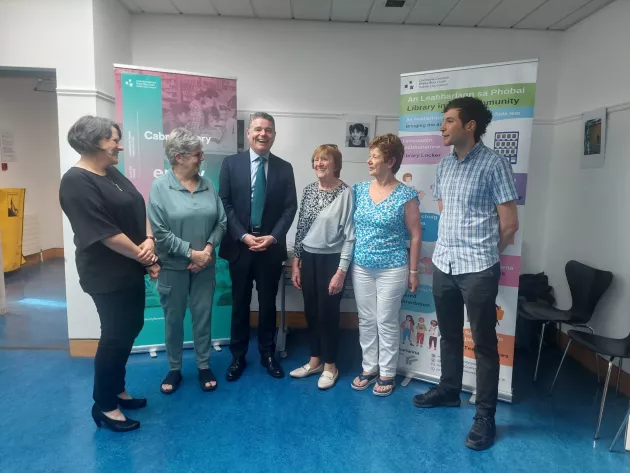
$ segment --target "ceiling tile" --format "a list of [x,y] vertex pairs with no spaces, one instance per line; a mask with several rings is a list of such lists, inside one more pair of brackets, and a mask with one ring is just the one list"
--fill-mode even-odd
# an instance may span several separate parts
[[292,18],[290,0],[250,0],[256,17],[263,18],[290,19]]
[[185,14],[210,15],[217,15],[217,12],[212,5],[209,0],[171,0],[175,5],[179,11]]
[[309,20],[329,20],[331,11],[332,0],[319,0],[315,1],[311,0],[291,0],[294,19]]
[[134,1],[135,0],[119,0],[119,4],[120,2],[126,9],[132,13],[141,13],[141,10]]
[[553,25],[574,12],[589,2],[591,0],[550,0],[514,26],[515,28],[532,29],[546,29]]
[[367,21],[372,5],[374,4],[374,0],[333,0],[332,11],[331,17],[333,21],[342,21],[363,22]]
[[550,27],[551,30],[565,30],[576,24],[614,1],[615,0],[593,0],[582,7]]
[[229,16],[252,17],[254,16],[249,0],[211,0],[212,4],[220,16]]
[[415,0],[407,0],[402,7],[386,7],[385,5],[387,0],[377,0],[374,5],[369,18],[369,22],[376,23],[393,23],[402,24],[408,16],[412,9],[415,3]]
[[408,24],[415,24],[436,25],[440,24],[450,11],[458,4],[460,0],[417,0],[415,5],[405,23]]
[[175,14],[179,13],[178,11],[169,0],[133,0],[141,10],[146,13],[166,13]]
[[548,0],[503,0],[495,9],[478,24],[478,26],[486,27],[505,28],[510,28],[522,20]]
[[498,5],[503,1],[501,0],[462,0],[451,11],[441,24],[449,26],[475,26],[493,10]]

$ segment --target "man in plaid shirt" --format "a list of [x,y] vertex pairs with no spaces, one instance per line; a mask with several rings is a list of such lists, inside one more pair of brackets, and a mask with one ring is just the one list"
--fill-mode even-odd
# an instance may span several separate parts
[[508,160],[484,145],[481,139],[492,119],[492,114],[481,100],[469,97],[452,100],[444,109],[444,120],[440,129],[445,145],[453,147],[453,151],[438,163],[433,191],[441,215],[437,240],[433,256],[433,292],[438,322],[441,334],[441,378],[438,386],[413,398],[416,407],[459,406],[463,371],[463,352],[464,304],[466,308],[475,347],[476,371],[476,413],[473,426],[466,439],[466,446],[476,450],[485,450],[493,444],[496,433],[494,417],[496,408],[500,367],[496,329],[497,316],[495,302],[498,292],[500,273],[499,255],[512,240],[518,228],[517,195],[511,166]]

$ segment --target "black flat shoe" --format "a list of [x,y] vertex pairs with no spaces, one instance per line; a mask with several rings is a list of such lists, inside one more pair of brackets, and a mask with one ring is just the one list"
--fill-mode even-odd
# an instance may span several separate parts
[[143,408],[147,406],[147,399],[143,398],[137,398],[127,399],[117,398],[117,402],[120,408],[125,409],[133,410],[134,409],[139,409]]
[[235,381],[239,379],[243,373],[245,369],[247,363],[245,357],[235,357],[232,362],[228,368],[226,375],[226,379],[229,381]]
[[107,416],[94,404],[91,413],[94,421],[98,428],[104,425],[114,432],[126,432],[135,430],[140,427],[140,422],[129,418],[123,421],[112,419]]
[[274,356],[261,356],[261,365],[266,368],[268,374],[275,378],[284,378],[284,372],[282,368],[275,358]]

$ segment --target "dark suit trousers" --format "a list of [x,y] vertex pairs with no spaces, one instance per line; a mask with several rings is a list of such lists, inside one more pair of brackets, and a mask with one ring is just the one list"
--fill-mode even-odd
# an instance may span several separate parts
[[497,264],[481,272],[456,275],[444,273],[434,266],[433,283],[433,292],[440,335],[441,376],[440,388],[448,392],[459,393],[462,387],[464,344],[463,332],[464,324],[464,304],[470,321],[472,337],[475,345],[476,375],[476,409],[478,414],[488,417],[494,417],[498,394],[499,371],[500,367],[496,329],[497,318],[496,313],[496,300],[501,267]]
[[276,327],[276,299],[282,268],[282,256],[273,245],[264,252],[253,252],[246,248],[242,249],[237,259],[230,263],[230,274],[232,282],[233,303],[232,308],[230,351],[234,357],[242,357],[247,353],[249,341],[249,333],[250,304],[252,293],[253,281],[255,281],[258,294],[259,309],[258,332],[258,344],[260,354],[272,356],[275,352],[275,344],[274,339]]

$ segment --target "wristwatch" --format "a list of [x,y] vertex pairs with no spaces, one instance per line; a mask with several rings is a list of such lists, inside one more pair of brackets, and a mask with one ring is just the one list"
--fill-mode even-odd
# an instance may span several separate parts
[[189,247],[187,251],[186,256],[189,259],[193,258],[192,257],[192,249]]
[[412,274],[419,274],[419,270],[409,270],[409,273]]
[[148,235],[147,234],[146,239],[150,239],[151,240],[155,243],[156,240],[154,236],[150,235]]

